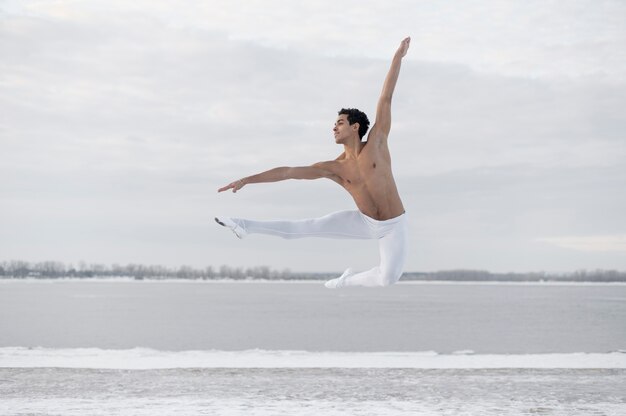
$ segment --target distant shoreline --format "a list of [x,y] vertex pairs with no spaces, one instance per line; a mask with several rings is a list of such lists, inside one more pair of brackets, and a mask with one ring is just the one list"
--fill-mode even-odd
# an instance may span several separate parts
[[[151,284],[156,283],[221,284],[225,283],[232,284],[252,284],[256,283],[271,284],[275,283],[304,284],[322,284],[325,279],[260,279],[256,278],[246,279],[219,278],[207,279],[173,278],[146,278],[138,279],[131,277],[97,277],[87,278],[65,277],[52,278],[48,277],[30,277],[22,278],[0,277],[0,284],[5,283],[66,283],[70,282],[87,283],[131,283],[138,282]],[[511,280],[401,280],[395,285],[500,285],[523,286],[579,286],[612,285],[620,286],[626,285],[626,281],[590,281],[556,280],[517,281]]]
[[[161,280],[165,279],[176,280],[199,280],[206,281],[227,279],[233,281],[324,281],[338,276],[343,271],[329,272],[298,272],[288,269],[276,270],[268,266],[238,267],[223,265],[216,267],[210,265],[203,268],[197,268],[186,265],[171,267],[159,265],[129,264],[123,265],[117,264],[107,265],[94,263],[88,264],[82,261],[77,264],[67,264],[55,261],[31,262],[20,260],[0,261],[0,279],[95,279],[105,279],[124,278],[138,280]],[[485,270],[459,269],[433,271],[406,271],[400,281],[439,282],[590,282],[595,283],[626,282],[626,271],[597,269],[593,270],[581,269],[565,273],[543,272],[545,271],[496,273]]]

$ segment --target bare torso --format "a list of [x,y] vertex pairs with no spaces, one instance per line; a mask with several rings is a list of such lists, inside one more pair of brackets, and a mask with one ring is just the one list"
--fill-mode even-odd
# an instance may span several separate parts
[[346,157],[345,153],[336,160],[327,166],[336,176],[334,180],[350,193],[360,211],[364,214],[376,220],[385,220],[397,217],[405,212],[403,205],[396,186],[391,167],[391,157],[386,142],[369,144],[362,142],[360,152],[354,157]]
[[[391,125],[391,105],[393,92],[398,78],[402,58],[406,55],[411,38],[407,37],[401,43],[394,56],[376,107],[376,120],[368,134],[367,142],[361,142],[370,123],[365,114],[355,109],[342,109],[339,113],[333,129],[336,144],[344,145],[344,153],[332,161],[319,162],[309,166],[287,167],[279,167],[234,181],[218,190],[219,193],[229,189],[236,192],[248,183],[259,183],[280,181],[288,179],[309,179],[330,178],[342,186],[351,195],[361,213],[377,220],[386,220],[398,217],[405,212],[392,172],[390,155],[387,143]],[[352,122],[347,116],[353,117]]]

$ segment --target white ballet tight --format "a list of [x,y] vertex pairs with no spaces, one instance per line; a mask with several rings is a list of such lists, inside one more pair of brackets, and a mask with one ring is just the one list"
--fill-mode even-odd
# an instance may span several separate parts
[[379,243],[380,265],[366,271],[347,275],[342,281],[341,286],[386,286],[396,283],[402,275],[407,253],[407,234],[406,213],[388,220],[380,221],[371,218],[356,210],[350,210],[332,213],[319,218],[291,221],[258,221],[236,218],[231,218],[249,233],[267,234],[289,239],[312,237],[317,237],[337,239],[378,239]]

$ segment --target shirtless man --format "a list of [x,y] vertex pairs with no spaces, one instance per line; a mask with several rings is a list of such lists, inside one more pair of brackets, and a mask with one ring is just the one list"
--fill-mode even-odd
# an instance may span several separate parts
[[367,137],[366,143],[362,141],[370,123],[365,114],[355,109],[342,109],[339,113],[333,129],[336,143],[344,146],[344,152],[334,160],[316,163],[310,166],[294,167],[280,167],[240,179],[220,188],[218,192],[229,190],[236,192],[248,184],[273,182],[291,179],[311,179],[328,178],[342,186],[353,197],[358,210],[336,212],[319,218],[294,221],[256,221],[238,218],[219,217],[214,219],[221,225],[230,228],[240,239],[250,233],[268,234],[286,238],[320,237],[344,239],[379,239],[380,265],[364,272],[357,273],[348,268],[342,276],[328,281],[325,285],[330,288],[359,285],[364,286],[387,286],[398,281],[402,274],[407,252],[407,235],[406,214],[392,174],[390,153],[388,147],[388,137],[391,126],[391,107],[392,97],[398,78],[402,59],[406,54],[411,40],[408,36],[401,43],[394,56],[377,104],[376,119]]

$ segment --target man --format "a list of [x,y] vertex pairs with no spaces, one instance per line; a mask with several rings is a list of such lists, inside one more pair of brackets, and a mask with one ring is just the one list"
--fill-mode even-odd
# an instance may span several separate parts
[[390,154],[387,141],[391,126],[391,107],[392,97],[398,78],[402,59],[406,54],[411,40],[408,36],[401,43],[394,56],[377,105],[376,120],[369,133],[366,142],[362,141],[370,123],[365,114],[355,109],[343,109],[339,112],[333,130],[336,143],[344,146],[344,152],[334,160],[316,163],[310,166],[296,167],[280,167],[240,179],[221,188],[217,192],[229,190],[236,192],[248,184],[274,182],[289,179],[311,179],[328,178],[342,186],[353,197],[358,210],[336,212],[320,218],[295,221],[255,221],[246,219],[222,217],[214,218],[219,224],[230,229],[240,238],[250,233],[268,234],[286,238],[321,237],[341,239],[379,239],[380,265],[370,270],[358,273],[349,268],[339,277],[326,282],[326,287],[333,288],[358,285],[365,286],[387,286],[398,281],[402,273],[407,253],[407,235],[406,214],[392,174]]

